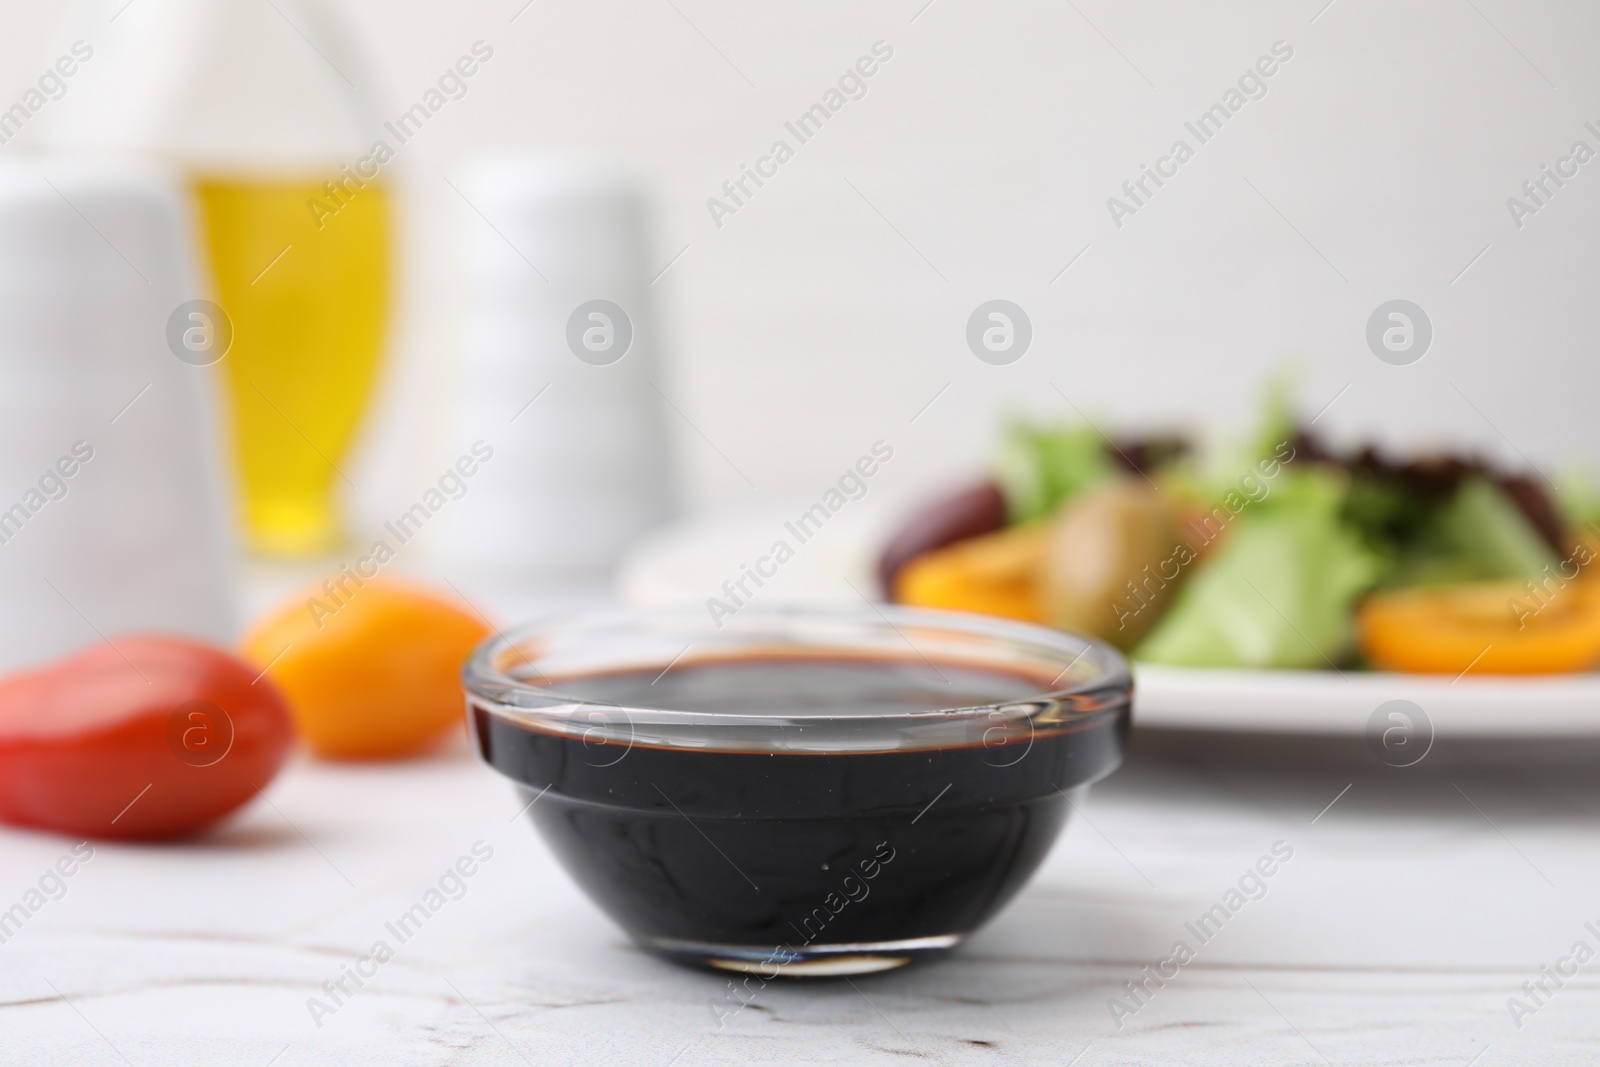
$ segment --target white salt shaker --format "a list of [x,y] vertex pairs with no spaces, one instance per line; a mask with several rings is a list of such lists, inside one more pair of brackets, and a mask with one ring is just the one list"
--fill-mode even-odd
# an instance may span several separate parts
[[161,171],[124,163],[19,156],[0,164],[0,578],[0,671],[34,663],[134,631],[184,635],[226,644],[236,635],[232,582],[235,558],[209,365],[226,347],[227,324],[199,302],[189,224],[175,180]]
[[466,243],[468,299],[462,388],[452,437],[459,453],[480,441],[493,453],[468,482],[464,498],[445,509],[436,546],[453,567],[531,579],[594,576],[609,570],[629,544],[670,517],[671,465],[665,430],[642,198],[625,176],[584,162],[535,156],[506,156],[480,161],[452,181],[464,200],[460,220]]

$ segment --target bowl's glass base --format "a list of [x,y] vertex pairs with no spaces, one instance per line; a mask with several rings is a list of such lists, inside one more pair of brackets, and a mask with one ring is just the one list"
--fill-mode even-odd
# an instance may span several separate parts
[[962,940],[965,934],[948,934],[900,940],[807,945],[803,947],[735,945],[649,937],[639,939],[644,947],[677,963],[695,967],[751,974],[767,979],[775,977],[833,977],[859,975],[891,970],[944,955]]

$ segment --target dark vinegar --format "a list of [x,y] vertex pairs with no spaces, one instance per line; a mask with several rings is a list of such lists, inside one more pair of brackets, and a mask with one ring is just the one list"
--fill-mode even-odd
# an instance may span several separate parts
[[[612,712],[605,713],[606,730],[562,734],[473,706],[476,734],[486,761],[524,786],[533,821],[586,891],[647,946],[664,941],[791,949],[959,936],[977,927],[1008,901],[1040,864],[1068,815],[1067,792],[1108,772],[1121,760],[1129,722],[1125,698],[1105,704],[1092,696],[1042,700],[1040,678],[986,667],[882,658],[787,656],[710,661],[651,670],[561,678],[549,683],[561,694],[602,705],[792,718],[793,748],[765,742],[751,750],[726,737],[643,742]],[[851,719],[881,723],[881,717],[1021,701],[1036,705],[1025,731],[989,731],[979,719],[960,743],[924,748],[880,744],[876,750],[822,752],[834,737],[848,738]]]

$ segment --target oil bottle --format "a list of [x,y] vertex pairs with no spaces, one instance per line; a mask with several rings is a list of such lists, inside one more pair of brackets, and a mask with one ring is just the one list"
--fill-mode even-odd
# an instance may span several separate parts
[[42,137],[52,148],[155,155],[182,169],[193,193],[196,227],[213,297],[232,324],[233,341],[220,366],[246,535],[253,550],[270,555],[307,555],[330,550],[340,541],[339,494],[349,480],[341,469],[378,379],[390,309],[392,208],[389,189],[393,149],[381,139],[373,79],[329,0],[79,0],[71,33],[95,49],[66,96],[52,104]]

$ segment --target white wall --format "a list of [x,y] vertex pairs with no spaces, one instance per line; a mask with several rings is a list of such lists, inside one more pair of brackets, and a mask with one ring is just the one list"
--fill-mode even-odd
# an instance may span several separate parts
[[[1572,0],[1452,0],[1296,2],[986,3],[958,0],[761,5],[699,0],[537,0],[512,21],[524,1],[437,3],[352,0],[349,9],[399,111],[479,37],[493,45],[496,58],[406,151],[409,271],[401,364],[367,463],[404,497],[432,439],[415,431],[425,399],[448,394],[456,337],[456,227],[478,224],[440,177],[474,150],[511,144],[601,154],[634,166],[655,181],[658,263],[690,248],[657,285],[668,331],[669,395],[762,492],[812,493],[877,437],[897,445],[901,482],[932,482],[978,463],[1002,409],[1069,410],[1055,387],[1103,425],[1185,422],[1224,430],[1252,417],[1264,378],[1274,367],[1299,366],[1308,415],[1349,386],[1318,426],[1410,444],[1462,442],[1514,458],[1519,449],[1555,475],[1562,459],[1600,460],[1600,366],[1593,357],[1600,162],[1591,163],[1518,231],[1505,200],[1581,137],[1599,151],[1600,77],[1592,61],[1600,8]],[[716,228],[704,203],[880,39],[895,56],[746,206]],[[1294,58],[1119,231],[1105,201],[1171,144],[1196,117],[1279,39],[1293,47]],[[52,13],[13,5],[0,12],[0,90],[11,100],[63,43]],[[1035,323],[1034,349],[1012,367],[981,365],[963,341],[967,315],[992,296],[1020,303]],[[1413,367],[1383,365],[1363,340],[1368,313],[1395,296],[1422,304],[1436,328],[1432,351]],[[685,484],[696,502],[745,500],[755,494],[692,428],[677,424]],[[910,418],[948,382],[949,388],[913,425]]]

